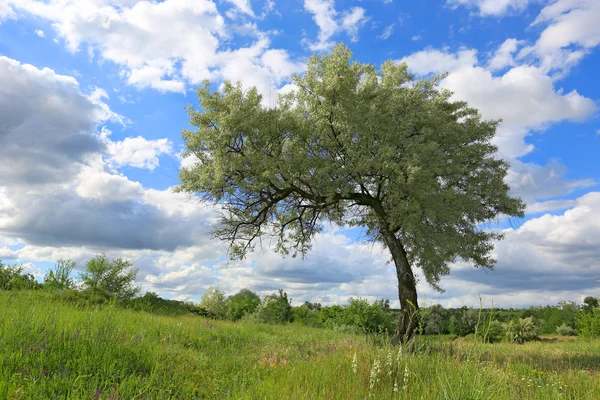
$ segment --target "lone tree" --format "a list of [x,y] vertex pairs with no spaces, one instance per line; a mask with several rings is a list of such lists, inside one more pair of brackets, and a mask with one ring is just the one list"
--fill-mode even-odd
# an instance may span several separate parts
[[509,165],[496,157],[497,148],[490,143],[499,121],[486,121],[464,102],[450,101],[451,92],[437,88],[440,76],[427,80],[415,80],[404,65],[388,61],[380,67],[351,61],[352,53],[343,45],[338,45],[330,54],[310,57],[305,74],[293,78],[295,90],[281,97],[277,108],[264,107],[255,88],[244,92],[241,85],[225,82],[221,92],[212,92],[208,81],[198,89],[201,112],[189,107],[190,121],[198,130],[183,132],[187,156],[196,157],[195,166],[181,169],[179,191],[197,193],[206,200],[221,204],[223,212],[214,236],[230,243],[231,258],[243,258],[263,236],[276,238],[277,249],[284,254],[306,253],[315,234],[322,230],[324,221],[366,227],[370,239],[382,242],[389,250],[396,269],[401,312],[395,334],[395,341],[411,338],[416,324],[415,314],[418,304],[414,268],[420,268],[426,281],[439,291],[440,277],[450,273],[449,263],[459,259],[470,261],[477,267],[492,268],[495,262],[490,255],[494,241],[501,238],[500,234],[482,229],[482,224],[503,215],[522,216],[524,207],[520,199],[510,197],[504,179]]

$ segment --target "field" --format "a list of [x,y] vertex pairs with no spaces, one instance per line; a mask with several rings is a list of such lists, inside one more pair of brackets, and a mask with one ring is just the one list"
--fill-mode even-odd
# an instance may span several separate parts
[[486,344],[453,340],[443,337],[422,337],[404,349],[390,347],[384,339],[344,334],[324,329],[307,328],[294,325],[271,325],[212,321],[195,316],[168,317],[132,311],[113,306],[79,307],[59,301],[49,292],[0,292],[0,399],[19,399],[369,399],[600,399],[600,342],[558,337],[521,345],[504,343]]

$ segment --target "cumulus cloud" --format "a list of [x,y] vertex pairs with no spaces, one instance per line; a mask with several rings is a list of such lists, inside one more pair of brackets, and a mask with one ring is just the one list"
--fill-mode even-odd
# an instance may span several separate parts
[[405,57],[399,61],[407,63],[411,71],[420,75],[426,75],[431,73],[440,74],[457,70],[463,67],[472,67],[478,63],[477,56],[477,51],[473,49],[463,49],[455,53],[434,49],[425,49]]
[[105,145],[96,137],[89,134],[100,123],[105,122],[111,115],[106,115],[98,105],[79,90],[78,82],[74,78],[58,74],[47,68],[42,69],[0,56],[0,80],[4,89],[0,92],[0,160],[0,174],[3,178],[0,184],[17,183],[31,183],[63,182],[72,178],[90,154],[104,151]]
[[236,7],[241,13],[246,14],[252,17],[255,17],[254,12],[253,12],[251,7],[250,0],[225,0],[229,3],[230,3]]
[[330,38],[341,31],[345,31],[355,43],[358,39],[358,31],[366,23],[367,19],[364,8],[359,7],[355,7],[340,14],[335,10],[335,0],[304,0],[304,9],[313,15],[313,20],[319,28],[318,40],[314,42],[305,41],[311,51],[322,51],[331,49],[335,43]]
[[[249,46],[236,49],[222,48],[232,33],[212,0],[168,0],[161,2],[118,0],[107,0],[72,2],[53,0],[46,2],[31,0],[11,0],[17,12],[26,12],[50,21],[54,29],[70,51],[75,52],[84,47],[92,54],[98,54],[104,60],[113,62],[121,68],[121,75],[127,83],[139,88],[151,88],[163,92],[185,92],[189,86],[199,83],[204,79],[217,80],[224,79],[231,80],[240,79],[245,86],[256,85],[264,96],[272,92],[290,75],[281,76],[282,71],[298,72],[298,62],[292,61],[285,50],[276,50],[284,56],[279,58],[279,70],[273,71],[262,57],[269,49],[270,42],[267,34],[254,29],[255,42]],[[230,0],[242,13],[252,13],[248,0]]]

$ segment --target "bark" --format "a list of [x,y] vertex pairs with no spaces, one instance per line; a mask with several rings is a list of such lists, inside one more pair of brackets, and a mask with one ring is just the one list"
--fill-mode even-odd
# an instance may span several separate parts
[[393,340],[394,345],[400,342],[404,343],[411,339],[415,332],[417,325],[418,298],[417,297],[416,282],[404,248],[401,242],[395,235],[395,234],[387,229],[383,228],[381,233],[386,244],[391,253],[396,268],[396,272],[398,283],[398,293],[401,307],[401,311]]

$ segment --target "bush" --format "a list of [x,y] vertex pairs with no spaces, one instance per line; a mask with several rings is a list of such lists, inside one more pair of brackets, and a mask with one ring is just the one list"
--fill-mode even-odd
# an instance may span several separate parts
[[293,308],[293,321],[296,323],[307,326],[316,327],[320,327],[321,325],[319,317],[319,312],[317,309],[311,308],[305,304],[301,305],[301,306]]
[[558,327],[557,326],[556,332],[558,335],[567,336],[576,336],[576,332],[574,328],[564,323],[563,324]]
[[8,265],[4,264],[0,260],[0,290],[13,290],[36,289],[41,285],[37,282],[32,274],[23,273],[25,267],[22,265]]
[[483,341],[487,343],[496,343],[501,341],[505,335],[504,328],[502,323],[496,320],[492,320],[490,321],[486,321],[483,325],[478,332],[482,338]]
[[579,314],[576,318],[576,325],[577,331],[582,337],[587,338],[593,338],[600,337],[600,308],[592,308],[587,311],[581,312]]
[[86,262],[86,271],[79,275],[83,285],[88,291],[105,293],[110,296],[115,297],[121,300],[133,298],[139,292],[140,288],[134,285],[138,270],[133,268],[133,261],[120,258],[109,260],[106,254],[100,254]]
[[227,312],[227,306],[225,302],[225,294],[216,287],[209,287],[202,296],[199,308],[200,314],[209,317],[217,319],[225,319]]
[[507,338],[509,342],[517,343],[521,344],[525,342],[534,340],[538,339],[539,335],[539,330],[534,321],[533,317],[529,317],[516,320],[512,320],[504,324],[505,333]]
[[286,293],[280,289],[278,292],[266,297],[260,306],[257,311],[257,319],[262,322],[269,323],[284,323],[291,322],[293,318],[293,314],[292,307]]
[[260,297],[255,293],[248,289],[243,289],[234,295],[229,297],[226,302],[227,312],[227,318],[234,321],[242,319],[244,315],[254,313],[261,304]]
[[66,290],[73,289],[75,285],[71,278],[71,274],[74,269],[76,265],[75,261],[69,260],[65,260],[59,259],[56,264],[54,268],[47,273],[44,278],[44,288],[54,290]]

